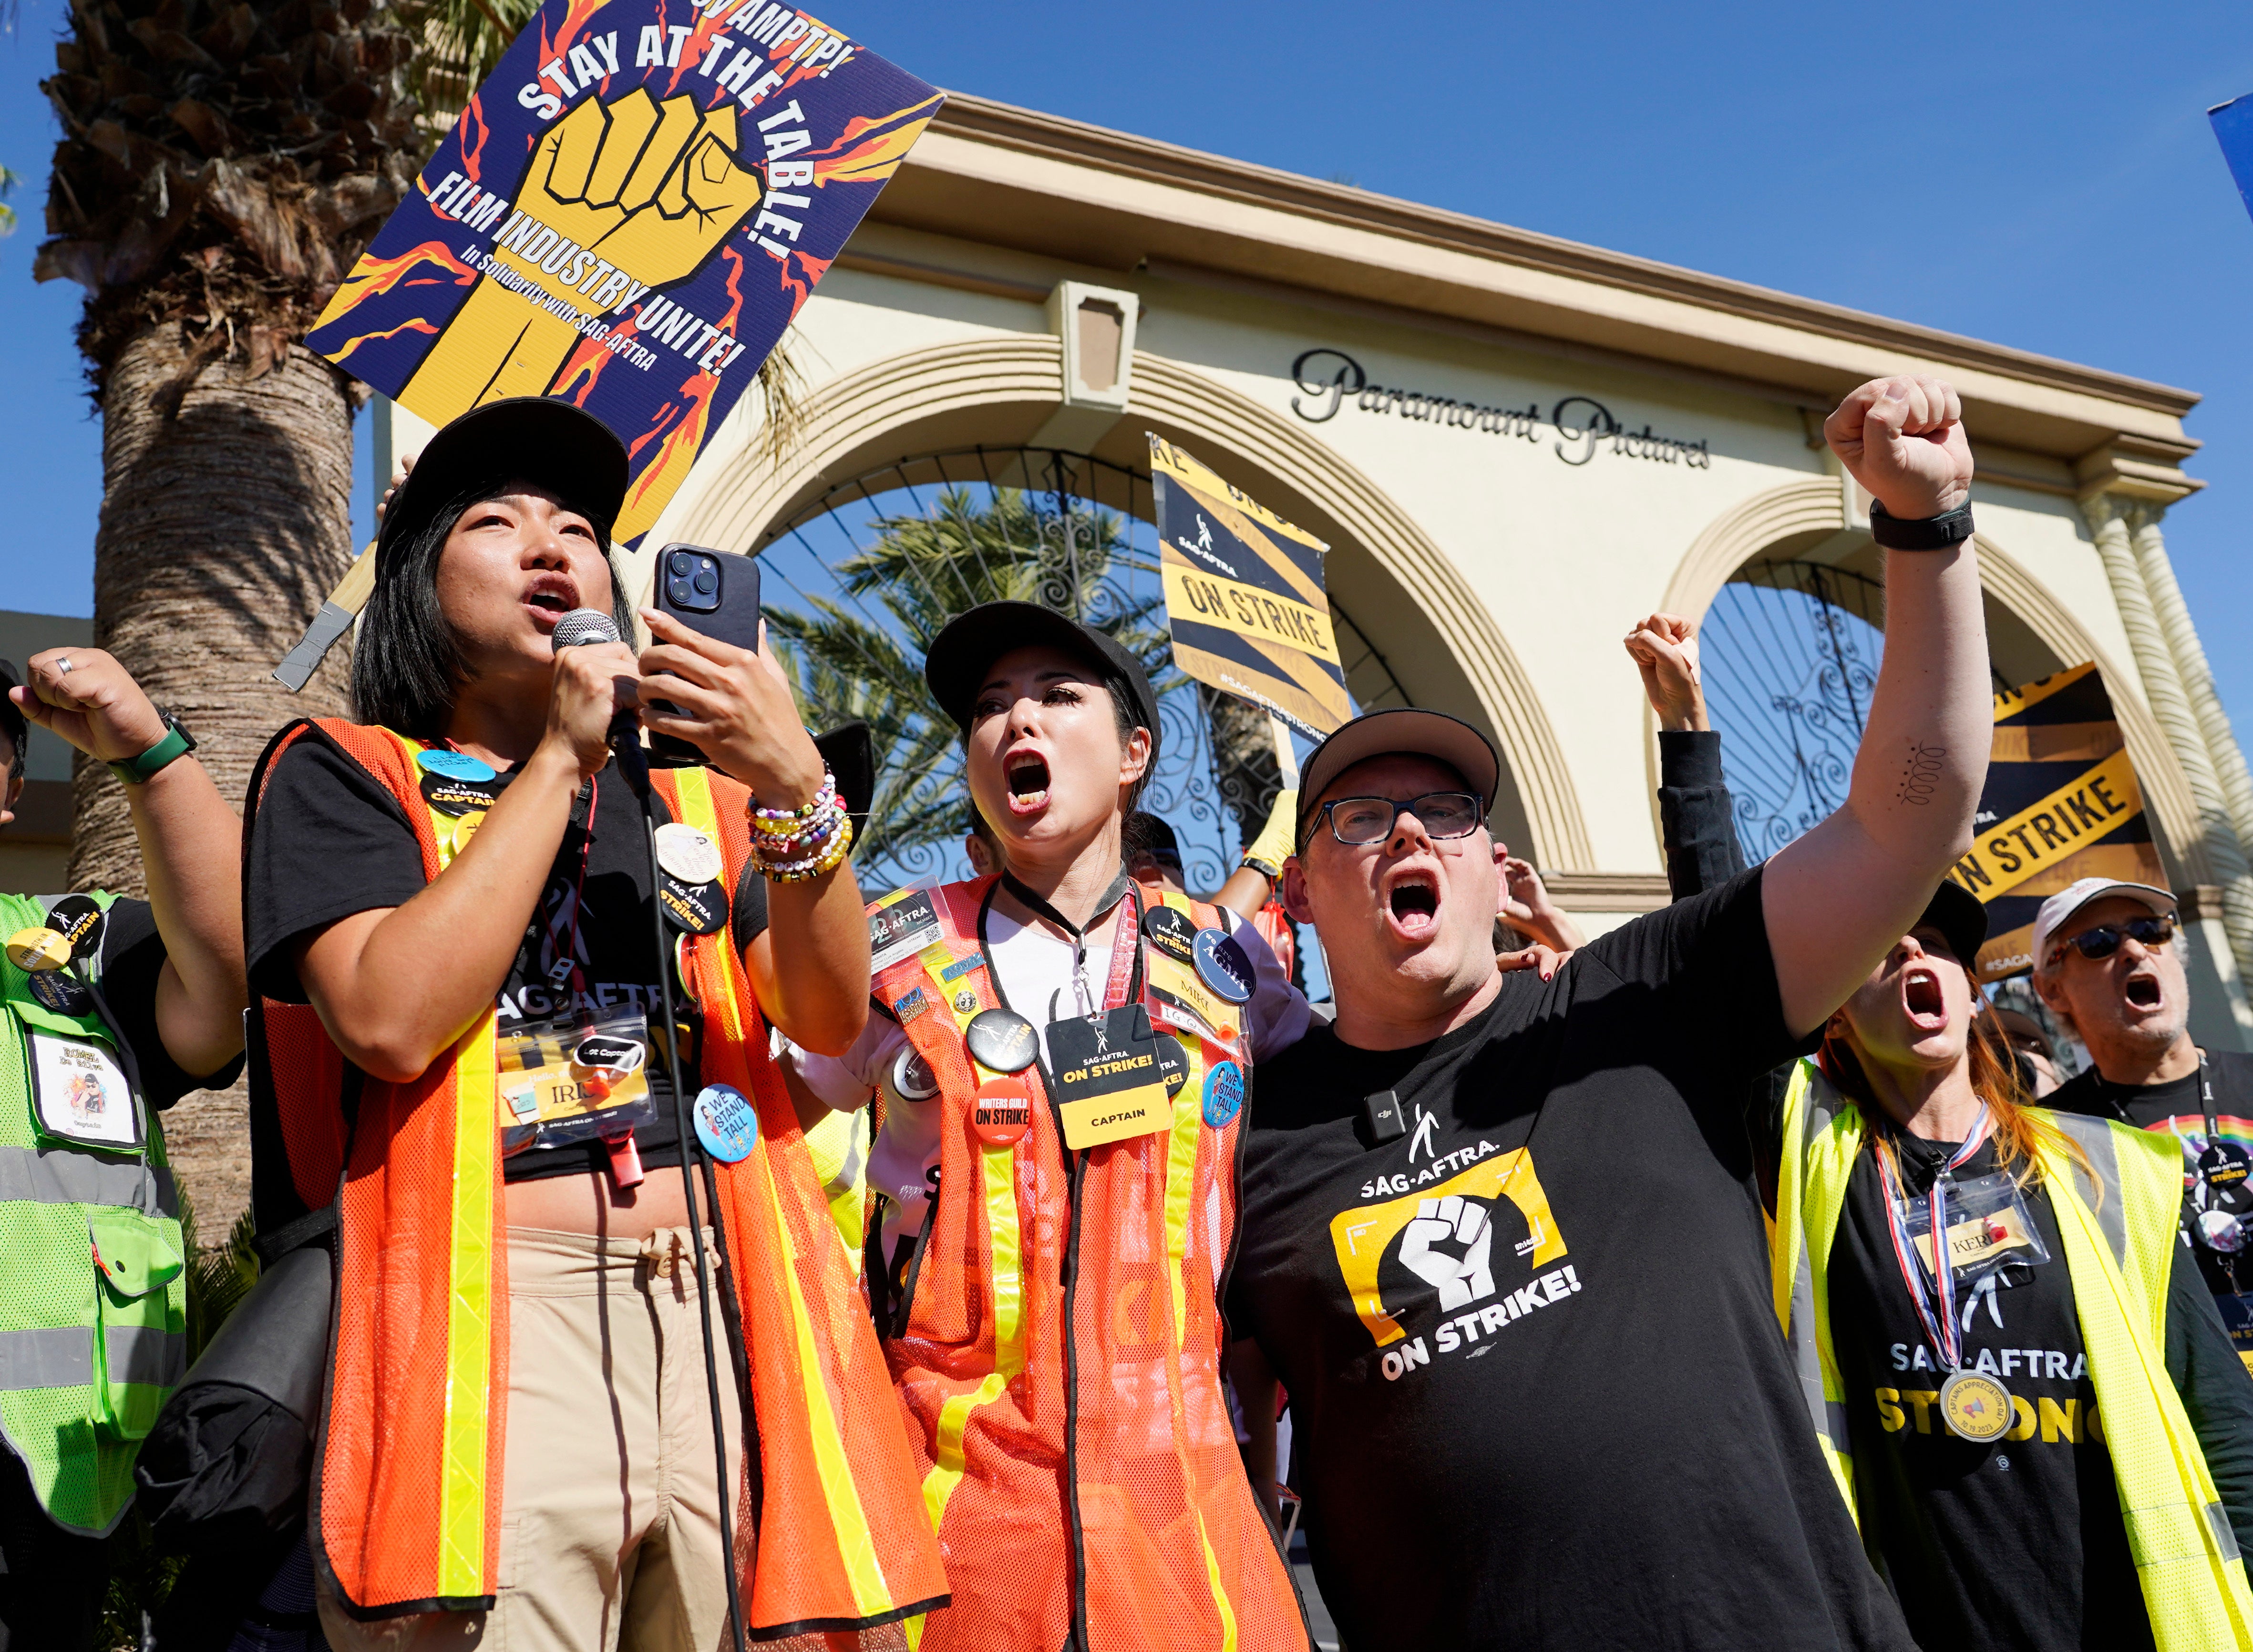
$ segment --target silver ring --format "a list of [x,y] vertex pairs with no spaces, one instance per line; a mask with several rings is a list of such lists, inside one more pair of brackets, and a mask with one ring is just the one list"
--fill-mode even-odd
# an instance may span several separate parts
[[57,670],[59,674],[68,674],[73,668],[73,663],[67,656],[60,656],[55,662]]

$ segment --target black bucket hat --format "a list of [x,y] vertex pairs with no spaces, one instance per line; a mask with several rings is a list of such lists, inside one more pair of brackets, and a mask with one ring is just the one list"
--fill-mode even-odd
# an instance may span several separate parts
[[606,544],[623,504],[628,481],[629,458],[621,440],[601,420],[567,402],[543,396],[499,400],[470,409],[432,435],[387,508],[378,543],[376,571],[380,578],[389,570],[404,547],[434,515],[465,490],[498,477],[523,478],[545,487],[589,513]]
[[943,628],[926,651],[925,682],[944,712],[966,731],[977,695],[993,663],[1006,653],[1025,646],[1051,645],[1093,667],[1101,676],[1123,679],[1138,721],[1151,735],[1151,763],[1156,761],[1161,733],[1157,701],[1140,661],[1108,635],[1041,605],[1015,601],[985,603],[958,616]]

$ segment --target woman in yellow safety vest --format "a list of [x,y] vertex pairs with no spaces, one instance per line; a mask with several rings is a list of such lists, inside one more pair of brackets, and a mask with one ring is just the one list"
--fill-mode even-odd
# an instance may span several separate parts
[[1798,1359],[1812,1418],[1874,1561],[1894,1586],[1922,1646],[2180,1649],[2253,1645],[2253,1610],[2238,1541],[2253,1536],[2253,1389],[2177,1230],[2184,1166],[2173,1139],[2028,1106],[1968,967],[1986,936],[1984,908],[1952,881],[1827,1026],[1819,1055],[1793,1070],[1782,1105],[1774,1247],[1775,1305]]
[[[481,405],[435,436],[387,510],[352,683],[358,720],[293,723],[261,760],[246,820],[257,1202],[263,1234],[333,1232],[337,1305],[310,1525],[324,1632],[337,1649],[467,1643],[686,1652],[818,1631],[846,1637],[943,1604],[946,1589],[881,1353],[768,1042],[769,1018],[804,1044],[842,1049],[865,1020],[866,947],[844,809],[773,659],[645,613],[658,645],[638,654],[618,639],[633,621],[607,544],[628,480],[623,444],[566,402],[521,398]],[[634,722],[694,744],[709,764],[648,772]]]

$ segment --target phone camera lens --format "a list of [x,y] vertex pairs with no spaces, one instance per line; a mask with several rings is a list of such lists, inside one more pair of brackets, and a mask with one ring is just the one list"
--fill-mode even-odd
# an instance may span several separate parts
[[700,595],[709,596],[716,592],[718,582],[718,571],[716,566],[708,563],[697,569],[693,581],[694,588]]
[[692,573],[696,565],[696,560],[687,551],[675,551],[669,559],[671,571],[673,575],[685,576]]
[[668,580],[667,588],[668,593],[676,603],[687,603],[691,600],[692,593],[689,581],[677,575]]

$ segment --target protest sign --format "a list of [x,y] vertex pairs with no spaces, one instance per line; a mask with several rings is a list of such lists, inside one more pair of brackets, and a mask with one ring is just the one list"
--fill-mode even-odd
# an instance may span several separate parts
[[614,538],[630,547],[645,533],[944,99],[940,94],[804,11],[764,0],[548,0],[507,50],[309,335],[307,344],[436,426],[502,396],[547,395],[568,401],[604,421],[627,445],[631,481]]
[[1323,584],[1324,545],[1224,481],[1183,450],[1152,434],[1150,444],[1163,586],[1176,666],[1202,682],[1261,706],[1315,739],[1328,735],[1352,715]]
[[1957,864],[1953,876],[1986,904],[1990,932],[1976,972],[1981,982],[1996,981],[2032,970],[2031,927],[2042,902],[2089,875],[2166,888],[2135,773],[2100,673],[2089,663],[1995,696],[1993,745],[1970,853]]

